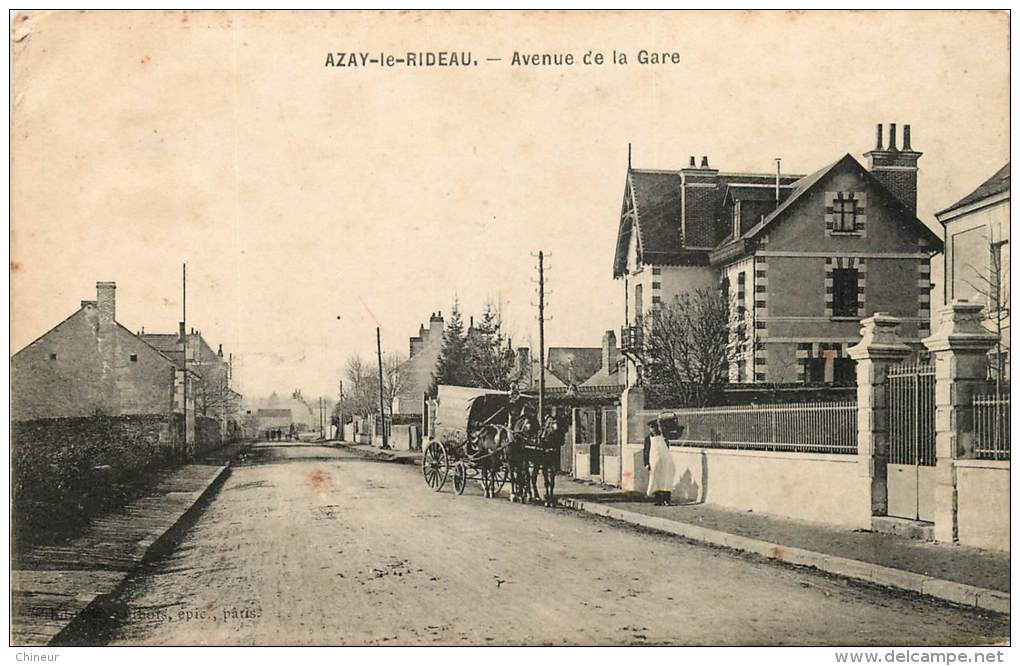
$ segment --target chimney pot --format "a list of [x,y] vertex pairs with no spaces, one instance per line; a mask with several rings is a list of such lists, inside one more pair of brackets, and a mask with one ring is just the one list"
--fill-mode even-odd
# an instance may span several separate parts
[[99,314],[99,321],[101,325],[108,325],[114,323],[116,319],[116,300],[115,298],[116,282],[96,282],[97,294],[97,307]]
[[702,156],[701,159],[701,163],[700,168],[706,169],[709,168],[709,164],[707,156]]
[[689,157],[689,167],[692,168],[696,168],[696,160],[694,156],[693,155]]
[[185,328],[185,324],[182,320],[182,322],[179,322],[179,341],[183,341],[184,340],[186,336]]
[[889,123],[889,142],[888,151],[897,151],[896,127],[896,123]]
[[883,142],[883,126],[880,122],[876,126],[876,141],[875,150],[880,151],[884,149]]
[[902,136],[903,150],[906,151],[912,151],[911,145],[910,126],[908,123],[903,126],[903,138]]

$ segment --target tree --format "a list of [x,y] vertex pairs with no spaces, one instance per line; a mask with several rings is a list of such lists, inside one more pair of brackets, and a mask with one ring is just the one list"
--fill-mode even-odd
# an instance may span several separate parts
[[435,394],[439,384],[466,386],[471,386],[468,363],[465,332],[458,302],[455,298],[451,314],[450,320],[444,331],[441,352],[434,371],[430,393]]
[[716,389],[727,381],[730,365],[740,355],[741,318],[731,322],[729,305],[725,295],[715,289],[700,289],[692,293],[683,293],[670,302],[663,304],[644,319],[643,379],[652,386],[666,392],[683,405],[703,406],[708,403]]
[[1008,330],[1010,321],[1009,266],[1008,257],[1004,259],[1003,255],[1009,240],[996,240],[992,237],[989,241],[989,263],[987,272],[967,264],[976,280],[967,283],[985,303],[984,318],[986,325],[997,337],[994,359],[990,359],[992,376],[996,383],[996,394],[1000,396],[1008,360],[1004,351],[1004,340],[1008,341]]
[[197,397],[203,415],[214,417],[222,421],[235,418],[240,408],[240,395],[230,387],[229,372],[226,364],[221,362],[207,362],[190,365],[189,369],[195,372],[199,377],[197,384]]
[[501,316],[490,301],[486,305],[479,325],[467,334],[466,348],[471,386],[499,390],[507,390],[520,383],[524,369],[518,366],[516,354],[503,334]]
[[392,413],[392,406],[394,401],[405,387],[407,383],[407,374],[402,357],[396,353],[391,352],[384,355],[383,364],[383,389],[384,397],[388,406]]
[[342,412],[364,416],[370,416],[378,411],[378,378],[371,365],[360,355],[355,354],[348,358],[345,367],[343,393],[340,404]]

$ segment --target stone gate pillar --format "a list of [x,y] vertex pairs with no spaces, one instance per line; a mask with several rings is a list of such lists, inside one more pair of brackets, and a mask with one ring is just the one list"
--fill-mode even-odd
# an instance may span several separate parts
[[856,361],[857,388],[858,432],[857,438],[859,475],[867,480],[865,486],[866,502],[862,508],[862,523],[867,521],[866,527],[870,528],[870,516],[887,515],[888,498],[887,471],[889,428],[886,375],[889,367],[908,358],[913,351],[899,339],[900,319],[885,313],[877,313],[862,321],[862,341],[848,349],[848,355]]
[[973,413],[971,407],[973,395],[987,385],[988,353],[996,343],[996,336],[983,327],[983,305],[959,300],[940,308],[934,334],[922,341],[934,357],[935,375],[935,429],[936,433],[935,506],[934,534],[937,541],[952,542],[958,538],[958,514],[956,460],[971,457],[973,453]]
[[640,386],[629,386],[623,393],[621,397],[620,423],[621,489],[630,491],[643,489],[647,483],[646,475],[643,464],[643,446],[646,429],[641,417],[645,404],[644,389]]

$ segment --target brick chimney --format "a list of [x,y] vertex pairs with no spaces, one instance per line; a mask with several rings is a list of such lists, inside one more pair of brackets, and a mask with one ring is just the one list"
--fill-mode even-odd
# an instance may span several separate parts
[[109,326],[115,323],[116,319],[116,299],[115,294],[116,286],[116,282],[96,282],[97,294],[97,306],[99,322],[100,326]]
[[431,316],[429,324],[429,332],[430,338],[435,339],[431,336],[442,335],[445,327],[445,322],[440,310],[438,313]]
[[611,373],[615,370],[618,358],[618,353],[616,336],[614,330],[607,330],[604,335],[602,341],[602,367],[606,373]]
[[912,212],[916,214],[917,202],[917,185],[918,161],[923,153],[912,150],[910,125],[903,125],[902,148],[897,148],[897,127],[895,123],[889,123],[888,145],[883,145],[883,126],[878,124],[876,130],[876,147],[863,155],[868,158],[868,167],[873,176],[895,195]]
[[702,156],[699,167],[693,155],[689,157],[689,166],[680,170],[681,189],[682,195],[680,227],[681,244],[685,247],[714,247],[725,236],[729,229],[721,230],[716,221],[716,210],[718,171],[710,166],[708,156]]

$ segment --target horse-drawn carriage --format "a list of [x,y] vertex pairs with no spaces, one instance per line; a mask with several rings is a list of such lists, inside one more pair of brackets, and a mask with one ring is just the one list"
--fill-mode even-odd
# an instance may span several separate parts
[[559,449],[563,442],[560,425],[550,416],[540,428],[536,397],[521,393],[442,385],[438,389],[437,405],[433,419],[432,435],[423,447],[422,471],[426,484],[435,491],[442,490],[451,475],[456,494],[463,494],[469,478],[480,481],[486,497],[497,497],[508,480],[511,484],[511,501],[537,495],[537,475],[540,470],[545,476],[547,505],[552,503],[554,464],[546,461],[558,460]]

